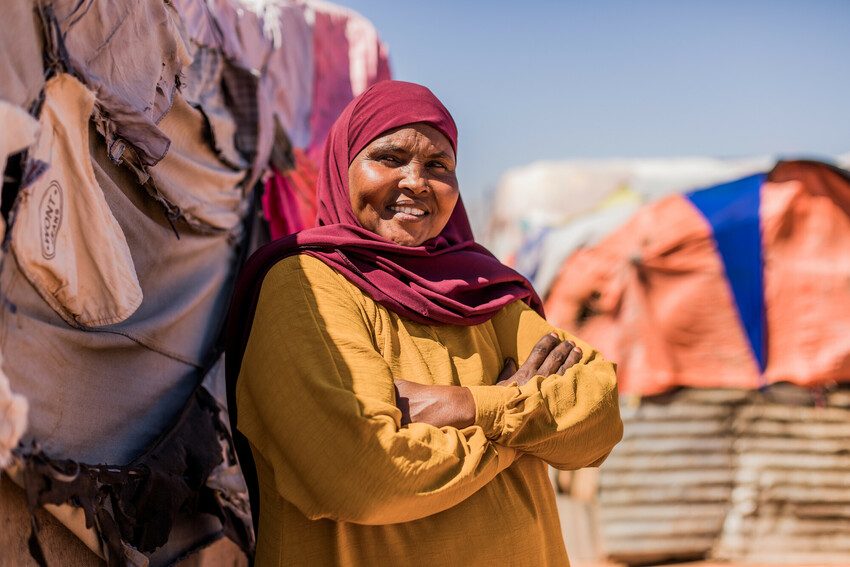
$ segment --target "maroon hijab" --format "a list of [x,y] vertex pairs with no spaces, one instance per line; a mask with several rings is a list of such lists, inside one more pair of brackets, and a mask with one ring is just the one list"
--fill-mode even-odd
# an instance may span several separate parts
[[347,169],[355,156],[374,139],[390,129],[414,123],[427,123],[443,133],[457,151],[457,129],[451,116],[439,100],[426,87],[401,81],[384,81],[373,85],[349,104],[335,123],[326,142],[317,190],[319,226],[275,241],[257,250],[245,264],[237,281],[228,324],[229,336],[241,335],[237,345],[228,340],[228,357],[241,359],[263,278],[269,269],[284,257],[301,253],[316,257],[338,272],[378,303],[404,317],[425,324],[475,325],[487,321],[505,306],[520,298],[542,314],[542,304],[528,281],[475,242],[463,204],[459,199],[447,225],[438,236],[414,247],[399,245],[359,226],[350,203]]
[[348,168],[355,156],[374,139],[390,129],[414,123],[426,123],[443,133],[457,152],[457,127],[446,109],[428,88],[407,82],[384,81],[376,84],[349,103],[333,126],[325,146],[317,190],[319,226],[272,242],[258,249],[246,262],[237,279],[226,328],[226,375],[231,423],[256,512],[257,505],[255,479],[248,446],[236,429],[235,386],[251,327],[263,279],[268,271],[283,258],[302,253],[316,257],[339,273],[379,304],[407,319],[426,324],[475,325],[487,321],[508,304],[521,298],[542,315],[542,303],[529,282],[515,271],[499,262],[489,251],[475,242],[463,204],[459,199],[447,225],[439,235],[416,247],[401,246],[361,227],[351,207],[348,183]]

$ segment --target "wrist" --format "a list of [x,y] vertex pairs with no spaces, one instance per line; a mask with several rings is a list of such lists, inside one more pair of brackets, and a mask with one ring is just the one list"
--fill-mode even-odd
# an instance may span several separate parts
[[460,429],[472,426],[475,422],[476,413],[475,400],[470,390],[466,387],[460,386],[455,386],[455,395],[456,399],[455,406],[457,409],[457,415],[455,427]]

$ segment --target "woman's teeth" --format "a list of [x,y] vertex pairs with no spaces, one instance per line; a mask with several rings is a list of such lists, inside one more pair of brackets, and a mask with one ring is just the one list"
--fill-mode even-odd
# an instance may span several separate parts
[[388,208],[392,211],[420,217],[426,215],[426,212],[421,209],[417,208],[400,206],[391,206]]

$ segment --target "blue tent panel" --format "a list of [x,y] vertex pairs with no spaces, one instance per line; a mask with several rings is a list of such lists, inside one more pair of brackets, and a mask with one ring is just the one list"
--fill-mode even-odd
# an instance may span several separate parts
[[760,205],[760,191],[766,175],[759,174],[732,182],[692,192],[685,195],[709,222],[729,281],[740,317],[759,367],[763,371],[766,365],[765,320],[763,281],[763,264],[759,209]]

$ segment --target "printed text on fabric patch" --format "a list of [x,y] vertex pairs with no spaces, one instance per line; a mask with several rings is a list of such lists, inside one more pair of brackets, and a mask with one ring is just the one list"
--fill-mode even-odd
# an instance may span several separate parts
[[41,200],[41,203],[39,208],[41,221],[41,249],[42,255],[47,261],[55,258],[58,233],[61,226],[63,215],[63,195],[61,187],[58,182],[55,180],[51,182]]

